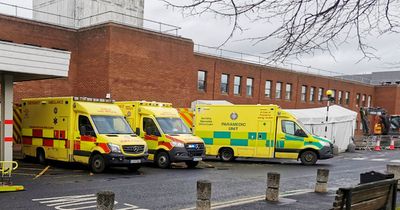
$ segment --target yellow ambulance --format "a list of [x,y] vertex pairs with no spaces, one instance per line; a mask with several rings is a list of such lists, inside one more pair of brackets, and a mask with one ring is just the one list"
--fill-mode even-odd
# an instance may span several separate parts
[[189,169],[197,166],[199,162],[204,158],[205,154],[204,142],[201,138],[194,136],[189,128],[182,121],[176,109],[172,108],[172,104],[166,103],[139,101],[126,101],[124,102],[115,102],[118,104],[125,115],[128,122],[135,131],[139,135],[145,140],[149,148],[149,160],[153,160],[159,168],[169,168],[172,161],[173,162],[185,162]]
[[297,121],[293,115],[281,109],[276,105],[197,105],[195,111],[194,134],[202,138],[206,145],[207,155],[218,156],[224,161],[232,161],[237,157],[270,158],[300,159],[303,164],[308,165],[312,165],[316,163],[318,159],[327,159],[333,157],[333,146],[331,142],[324,138],[313,135],[304,128],[301,123]]
[[23,155],[35,157],[42,163],[47,159],[69,162],[76,162],[88,164],[93,172],[100,173],[110,166],[126,166],[130,170],[136,170],[140,168],[141,164],[148,156],[146,143],[132,131],[118,106],[106,99],[95,99],[83,97],[54,97],[47,98],[23,99],[21,108]]

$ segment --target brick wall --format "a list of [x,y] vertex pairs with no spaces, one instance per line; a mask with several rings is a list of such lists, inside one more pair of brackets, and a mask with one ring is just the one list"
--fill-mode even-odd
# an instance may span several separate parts
[[[388,104],[388,109],[398,113],[397,105],[398,97],[387,97],[393,95],[373,86],[330,78],[306,74],[209,56],[201,54],[193,53],[193,42],[189,39],[165,35],[139,29],[113,24],[106,24],[79,30],[73,30],[6,16],[0,16],[0,39],[12,41],[18,43],[27,43],[52,48],[66,49],[72,52],[69,75],[68,79],[58,79],[17,83],[15,87],[15,101],[28,97],[76,95],[76,96],[103,97],[109,92],[115,100],[143,100],[172,102],[176,107],[189,107],[192,101],[202,99],[211,99],[226,100],[239,104],[277,104],[284,108],[304,108],[325,106],[325,102],[317,102],[318,88],[324,88],[324,92],[329,89],[335,89],[337,97],[338,91],[342,91],[343,106],[357,111],[362,102],[363,95],[372,97],[372,105],[377,104],[383,107]],[[198,91],[197,86],[197,70],[203,70],[207,72],[206,91]],[[222,73],[229,74],[229,94],[221,94],[220,84]],[[233,95],[234,85],[234,75],[241,76],[241,95]],[[253,93],[250,97],[246,95],[246,78],[253,78]],[[265,80],[272,81],[271,98],[265,97]],[[285,88],[287,83],[292,84],[292,92],[290,101],[285,99]],[[276,82],[282,82],[281,99],[276,99]],[[301,85],[307,85],[306,102],[301,101]],[[315,87],[314,102],[310,101],[310,87]],[[350,92],[350,100],[348,106],[344,103],[346,91]],[[357,106],[356,99],[356,94],[360,94],[360,102]]]

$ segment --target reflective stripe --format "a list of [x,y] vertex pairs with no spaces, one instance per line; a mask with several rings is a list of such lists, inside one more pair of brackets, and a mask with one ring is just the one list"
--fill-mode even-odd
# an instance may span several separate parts
[[91,136],[82,136],[80,137],[81,141],[96,142],[96,138]]
[[4,142],[13,142],[13,137],[4,137]]
[[35,137],[43,137],[43,130],[41,129],[32,129],[32,136]]

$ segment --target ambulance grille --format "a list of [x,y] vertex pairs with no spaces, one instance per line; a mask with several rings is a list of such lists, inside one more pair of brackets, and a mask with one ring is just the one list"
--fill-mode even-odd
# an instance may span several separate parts
[[188,152],[189,156],[193,157],[194,156],[201,156],[203,155],[205,150],[204,149],[204,144],[188,144],[187,143],[186,148]]
[[123,145],[123,149],[125,153],[134,154],[138,154],[143,153],[144,149],[144,145],[125,145],[124,147]]

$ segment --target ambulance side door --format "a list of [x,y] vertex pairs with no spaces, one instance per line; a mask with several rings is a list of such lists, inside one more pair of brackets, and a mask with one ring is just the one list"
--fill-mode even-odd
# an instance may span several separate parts
[[269,120],[262,120],[258,121],[258,127],[256,147],[256,156],[262,158],[272,158],[274,153],[274,143],[275,131],[273,128],[273,123],[274,125],[273,119]]
[[96,141],[96,136],[93,125],[89,119],[89,116],[82,114],[77,114],[77,118],[75,123],[76,125],[74,133],[75,139],[74,137],[73,147],[72,145],[74,158],[77,162],[80,162],[87,163],[89,157],[90,157],[91,153],[91,149]]
[[156,124],[154,121],[154,119],[149,116],[142,116],[141,121],[142,128],[141,132],[141,136],[146,142],[148,146],[149,152],[151,155],[149,156],[152,156],[155,152],[158,146],[158,141],[160,141],[161,135],[159,129],[158,129]]
[[307,136],[306,134],[296,122],[290,119],[278,118],[277,129],[276,141],[275,156],[277,158],[292,158],[294,159],[298,157],[298,154],[304,145],[304,140]]

